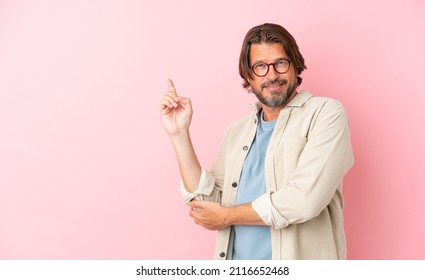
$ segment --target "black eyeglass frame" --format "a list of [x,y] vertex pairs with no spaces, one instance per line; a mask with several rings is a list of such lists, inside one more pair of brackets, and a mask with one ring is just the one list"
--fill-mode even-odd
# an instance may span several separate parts
[[[250,68],[256,76],[261,77],[263,77],[267,75],[269,71],[271,65],[273,65],[274,70],[278,73],[280,74],[284,74],[289,71],[291,64],[291,60],[287,59],[280,59],[272,63],[268,63],[270,64],[264,63],[257,63],[255,64],[251,67]],[[279,72],[276,68],[276,63],[277,63],[283,60],[288,62],[288,66],[287,70],[283,72]],[[259,75],[255,72],[254,68],[259,64],[263,64],[267,65],[267,70],[264,75]]]

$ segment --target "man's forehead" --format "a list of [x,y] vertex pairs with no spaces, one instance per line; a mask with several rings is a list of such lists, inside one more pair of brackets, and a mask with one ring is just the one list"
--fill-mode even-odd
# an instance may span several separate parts
[[287,58],[287,56],[281,43],[255,43],[257,44],[252,44],[250,50],[250,60],[253,62],[257,61],[261,61],[272,60],[282,58]]

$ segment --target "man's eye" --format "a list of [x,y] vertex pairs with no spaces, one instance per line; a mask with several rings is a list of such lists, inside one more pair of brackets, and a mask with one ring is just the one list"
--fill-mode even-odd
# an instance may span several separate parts
[[286,66],[287,64],[288,63],[284,60],[280,60],[275,63],[277,67],[278,66]]
[[266,64],[262,63],[258,63],[260,64],[257,64],[253,67],[256,69],[260,69],[258,70],[262,69],[265,69],[267,67]]

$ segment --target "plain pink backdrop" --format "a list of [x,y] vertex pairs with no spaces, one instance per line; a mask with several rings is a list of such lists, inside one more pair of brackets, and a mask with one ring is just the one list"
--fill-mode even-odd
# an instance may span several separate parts
[[195,111],[191,130],[194,144],[203,165],[208,168],[215,157],[221,137],[229,122],[249,112],[248,105],[256,99],[242,89],[237,67],[239,52],[244,35],[252,26],[265,22],[279,23],[288,29],[296,38],[307,64],[302,86],[316,94],[336,98],[343,102],[350,116],[356,163],[345,179],[344,192],[346,201],[345,220],[349,259],[425,259],[425,187],[425,136],[425,70],[425,6],[422,1],[283,1],[198,1],[80,0],[58,1],[2,0],[0,4],[0,259],[212,259],[216,235],[193,224],[178,191],[179,174],[174,152],[161,124],[159,116],[159,100],[166,90],[166,78],[172,77],[179,93],[192,99]]

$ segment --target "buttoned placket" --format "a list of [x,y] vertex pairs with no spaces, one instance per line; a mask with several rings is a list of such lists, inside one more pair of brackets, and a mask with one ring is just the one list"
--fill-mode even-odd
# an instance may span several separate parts
[[[266,154],[265,167],[266,193],[277,192],[277,184],[275,176],[275,168],[274,164],[275,160],[275,152],[277,148],[283,137],[284,132],[289,119],[290,114],[294,107],[284,107],[278,117],[269,145]],[[281,237],[281,230],[275,230],[271,228],[272,258],[273,259],[281,259],[281,253],[279,248],[273,248],[278,244]],[[281,157],[283,155],[277,155]]]
[[[252,126],[247,138],[247,142],[241,147],[242,154],[238,157],[238,168],[235,168],[235,170],[242,170],[242,168],[255,136],[257,130],[258,122],[258,110],[254,114],[253,113],[254,117],[252,121]],[[234,205],[236,198],[239,184],[240,177],[240,173],[232,175],[231,186],[225,194],[223,194],[222,201],[222,205],[227,206]],[[220,244],[221,249],[218,254],[220,259],[227,259],[231,258],[231,252],[228,252],[233,249],[229,241],[228,244]],[[232,230],[226,228],[226,230],[230,236],[232,234]],[[229,250],[226,255],[225,246]],[[228,240],[232,239],[232,236]]]

